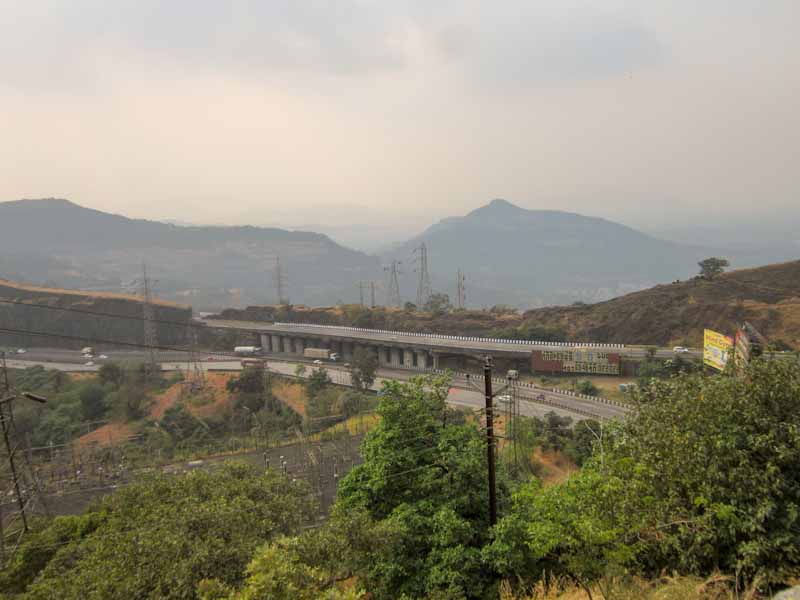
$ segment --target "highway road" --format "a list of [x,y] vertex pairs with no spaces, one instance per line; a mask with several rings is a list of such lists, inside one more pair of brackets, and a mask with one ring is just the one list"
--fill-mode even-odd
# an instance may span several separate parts
[[[334,338],[343,340],[391,346],[424,347],[432,351],[461,353],[479,355],[483,354],[528,356],[532,350],[555,350],[588,348],[618,353],[626,357],[640,359],[647,356],[648,348],[644,346],[632,346],[620,344],[534,342],[515,340],[504,340],[464,336],[450,336],[434,334],[417,334],[357,328],[308,324],[276,323],[208,319],[201,321],[209,326],[217,328],[243,330],[268,334]],[[672,358],[675,354],[672,348],[658,348],[655,355],[659,358]],[[702,358],[702,349],[689,349],[689,353],[681,354],[687,358]]]
[[[519,385],[515,388],[522,416],[542,416],[551,411],[578,420],[589,417],[603,419],[623,418],[630,409],[615,403],[608,403],[582,397],[574,396],[569,393]],[[7,363],[10,368],[26,368],[38,364],[47,368],[73,372],[96,372],[101,364],[85,365],[86,360],[77,351],[53,350],[37,350],[8,359]],[[482,409],[485,403],[482,391],[469,385],[463,376],[455,374],[447,403],[458,406]],[[379,369],[373,389],[379,391],[384,380],[397,380],[404,381],[423,373],[415,371],[396,369]],[[280,374],[292,376],[298,364],[304,364],[308,371],[315,366],[307,361],[289,360],[268,360],[269,369]],[[240,360],[216,360],[210,361],[206,360],[199,363],[202,368],[209,371],[237,371],[242,369]],[[327,363],[326,367],[333,382],[342,385],[351,385],[349,371],[335,364]],[[185,353],[174,353],[173,359],[160,362],[164,371],[186,370]],[[107,355],[113,360],[142,360],[145,356],[142,352],[123,351]],[[472,383],[482,386],[482,379]],[[495,383],[495,390],[500,388]]]

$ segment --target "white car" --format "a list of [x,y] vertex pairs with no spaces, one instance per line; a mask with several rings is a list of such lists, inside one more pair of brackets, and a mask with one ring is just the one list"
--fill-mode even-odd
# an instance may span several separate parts
[[93,358],[93,355],[91,354],[86,353],[82,355],[83,358],[87,358],[89,359]]
[[691,351],[687,348],[682,346],[677,346],[673,348],[673,352],[677,354],[685,354],[690,352]]
[[108,359],[108,356],[103,354],[100,354],[98,358],[102,360]]
[[21,348],[16,351],[17,354],[25,354],[26,352],[26,350]]
[[85,366],[94,366],[95,364],[95,363],[91,361],[87,361],[84,365]]
[[320,360],[318,359],[313,361],[313,364],[317,365],[321,365],[324,363]]

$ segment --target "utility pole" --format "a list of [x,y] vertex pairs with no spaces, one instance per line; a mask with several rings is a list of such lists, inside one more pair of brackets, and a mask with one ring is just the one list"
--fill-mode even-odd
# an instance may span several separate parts
[[488,355],[485,360],[484,367],[485,403],[488,467],[489,501],[489,510],[490,526],[494,526],[497,520],[496,480],[495,461],[495,441],[493,427],[493,404],[492,381],[492,358]]
[[428,268],[428,258],[426,245],[423,241],[418,248],[414,248],[415,260],[417,264],[416,269],[418,276],[417,299],[417,307],[420,309],[428,303],[431,295],[431,285],[430,276]]
[[398,276],[399,272],[399,266],[401,262],[393,260],[389,267],[385,267],[384,269],[388,274],[387,299],[387,306],[392,306],[400,308],[402,304],[400,293]]
[[147,380],[157,371],[157,350],[158,342],[157,331],[155,321],[154,309],[152,305],[152,294],[151,283],[147,276],[146,263],[142,262],[143,271],[142,288],[144,338],[144,342],[148,355],[148,365]]
[[285,279],[285,274],[281,265],[280,256],[276,254],[275,260],[274,281],[277,297],[277,305],[289,304],[289,299],[284,295],[286,282]]
[[465,278],[463,273],[459,267],[457,274],[457,285],[456,304],[456,308],[460,309],[464,309],[466,305],[466,299]]
[[376,283],[375,281],[371,281],[369,282],[370,286],[370,307],[375,309],[376,305],[376,297],[375,293]]

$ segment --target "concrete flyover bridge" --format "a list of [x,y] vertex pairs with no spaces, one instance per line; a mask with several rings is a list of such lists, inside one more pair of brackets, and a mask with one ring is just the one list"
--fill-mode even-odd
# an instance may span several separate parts
[[261,346],[265,352],[275,354],[302,355],[306,347],[327,348],[340,354],[346,362],[350,359],[356,347],[364,347],[376,352],[379,366],[423,369],[444,367],[441,358],[473,358],[488,355],[498,358],[521,359],[529,361],[533,350],[593,349],[638,357],[645,355],[642,348],[629,348],[622,344],[607,344],[510,340],[463,336],[404,332],[340,326],[291,323],[273,323],[219,320],[214,319],[205,321],[210,326],[248,331],[260,336]]

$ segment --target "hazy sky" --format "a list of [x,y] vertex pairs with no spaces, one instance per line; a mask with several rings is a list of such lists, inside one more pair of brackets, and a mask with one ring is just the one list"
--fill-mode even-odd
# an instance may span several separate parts
[[798,0],[481,0],[261,0],[0,0],[0,200],[48,196],[65,197],[84,205],[138,217],[207,222],[299,225],[380,222],[419,228],[443,216],[464,213],[496,196],[530,208],[557,208],[639,223],[677,223],[700,216],[800,213],[800,45]]

